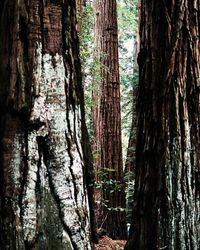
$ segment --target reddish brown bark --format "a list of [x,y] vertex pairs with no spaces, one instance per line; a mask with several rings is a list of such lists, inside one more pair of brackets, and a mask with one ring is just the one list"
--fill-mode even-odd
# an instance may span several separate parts
[[93,177],[87,131],[85,125],[83,91],[81,81],[81,72],[76,27],[75,2],[71,1],[51,0],[43,0],[11,1],[1,0],[0,5],[0,36],[2,40],[0,46],[0,141],[0,249],[7,249],[81,249],[91,249],[90,224],[94,219],[89,214],[88,204],[92,205],[92,199],[88,200],[88,193],[91,199],[93,194],[93,188],[90,184]]
[[182,249],[199,249],[199,181],[195,176],[199,176],[200,164],[199,160],[200,150],[199,140],[200,136],[199,125],[200,121],[199,88],[200,63],[199,18],[200,8],[199,1],[141,1],[141,20],[140,31],[141,45],[138,59],[140,76],[139,83],[138,114],[138,128],[136,154],[136,169],[135,198],[133,218],[130,234],[126,249]]
[[114,239],[119,238],[126,238],[126,233],[125,212],[115,211],[113,209],[125,208],[125,200],[124,187],[122,182],[123,178],[122,157],[121,132],[120,97],[119,69],[118,54],[118,34],[117,25],[116,2],[115,0],[110,0],[108,1],[102,0],[95,2],[96,8],[95,7],[96,23],[96,44],[100,59],[100,75],[101,79],[98,94],[95,93],[97,99],[98,99],[94,117],[95,117],[95,138],[99,155],[99,166],[97,167],[97,171],[106,172],[106,169],[113,169],[114,171],[108,173],[108,179],[112,179],[120,183],[122,186],[121,190],[111,193],[106,183],[105,184],[102,191],[104,201],[108,201],[107,204],[111,211],[104,207],[102,221],[105,219],[103,226],[111,237]]

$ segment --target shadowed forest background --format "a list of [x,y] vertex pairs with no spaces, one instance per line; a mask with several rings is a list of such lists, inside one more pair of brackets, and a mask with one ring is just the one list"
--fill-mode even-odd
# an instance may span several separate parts
[[200,250],[200,244],[200,121],[200,4],[199,0],[156,1],[114,0],[12,0],[0,0],[0,189],[0,249],[19,250],[40,249],[61,250],[107,250],[111,249],[144,250],[164,249],[171,250]]

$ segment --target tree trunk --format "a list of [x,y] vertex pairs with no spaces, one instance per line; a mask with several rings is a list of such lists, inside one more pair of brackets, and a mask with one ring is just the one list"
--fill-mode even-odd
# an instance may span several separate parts
[[[113,239],[120,238],[126,238],[126,234],[125,211],[120,211],[120,208],[125,208],[125,198],[124,187],[122,181],[123,177],[122,158],[121,131],[120,100],[119,68],[118,55],[118,34],[117,25],[116,2],[115,0],[103,0],[95,2],[96,30],[96,44],[99,50],[100,64],[100,77],[101,77],[98,96],[98,103],[95,111],[97,120],[95,120],[95,137],[99,151],[100,164],[97,170],[105,173],[108,169],[108,179],[102,190],[103,200],[109,208],[104,206],[102,222],[104,220],[103,227]],[[119,190],[114,190],[112,180],[116,183],[120,183],[123,187]],[[112,209],[109,212],[108,208]],[[111,191],[115,191],[112,194]],[[108,185],[109,181],[110,188]]]
[[125,249],[150,249],[181,249],[189,249],[194,250],[199,249],[200,244],[199,202],[200,151],[199,136],[200,112],[199,87],[200,64],[199,21],[200,5],[199,1],[179,0],[181,1],[142,1],[140,33],[141,43],[140,53],[138,58],[140,75],[139,84],[138,115],[138,128],[136,154],[136,168],[135,201],[133,216],[129,240]]
[[[101,49],[101,39],[102,35],[101,22],[101,16],[100,1],[98,0],[94,0],[93,2],[94,14],[94,45],[93,66],[94,70],[93,68],[92,95],[92,111],[93,133],[93,140],[92,147],[93,145],[94,164],[96,172],[97,173],[100,172],[101,168],[100,163],[100,129],[99,119],[100,105],[100,94],[101,72],[101,67],[102,67],[100,59]],[[96,174],[96,181],[99,181],[98,175]]]
[[83,4],[83,0],[76,0],[76,6],[77,22],[77,31],[78,33],[82,31],[82,20]]
[[[86,187],[91,172],[85,167],[90,165],[87,144],[87,135],[84,118],[83,97],[77,35],[75,28],[76,23],[74,2],[57,0],[51,1],[28,0],[12,1],[2,0],[0,4],[0,36],[2,40],[0,47],[0,95],[1,109],[0,113],[1,163],[1,182],[0,190],[1,194],[0,213],[0,235],[1,249],[69,249],[90,249],[90,226],[88,194]],[[88,191],[91,195],[92,188]]]
[[128,144],[126,161],[125,164],[125,170],[124,170],[126,182],[126,192],[127,190],[126,199],[126,213],[127,223],[130,225],[132,217],[134,198],[134,192],[135,172],[135,164],[136,142],[136,108],[137,90],[137,86],[133,86],[133,94],[132,113],[132,119],[130,135]]
[[[133,82],[133,89],[132,114],[131,112],[132,118],[131,127],[130,131],[130,135],[128,144],[127,153],[124,172],[125,174],[125,178],[127,182],[126,206],[127,210],[126,212],[127,222],[130,225],[132,217],[134,198],[134,192],[135,172],[136,150],[136,146],[137,128],[136,124],[137,119],[136,108],[137,99],[138,91],[138,77],[137,78],[137,80]],[[134,43],[133,58],[133,76],[137,76],[138,76],[138,67],[137,60],[138,55],[139,51],[139,30],[137,31],[135,35]],[[140,1],[138,1],[138,16],[140,16]]]

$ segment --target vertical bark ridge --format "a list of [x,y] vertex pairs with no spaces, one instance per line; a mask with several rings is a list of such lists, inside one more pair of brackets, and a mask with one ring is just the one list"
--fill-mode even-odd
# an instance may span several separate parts
[[[1,232],[3,236],[1,242],[3,249],[40,249],[43,245],[53,249],[90,249],[90,223],[88,197],[85,178],[82,174],[88,171],[85,167],[87,156],[83,141],[84,121],[83,96],[81,83],[79,54],[77,46],[78,42],[75,27],[76,23],[74,3],[59,0],[55,1],[26,1],[21,0],[11,3],[4,1],[3,9],[8,10],[10,17],[1,12],[1,27],[5,24],[9,31],[8,36],[2,27],[0,31],[1,35],[8,43],[0,46],[0,58],[1,62],[5,61],[7,68],[0,67],[5,83],[1,81],[0,91],[5,101],[1,115],[1,149],[2,153],[1,160],[2,185],[1,190],[2,199],[1,204]],[[9,51],[11,60],[6,59]],[[49,226],[44,222],[49,220]],[[52,223],[57,224],[53,229]],[[8,25],[7,20],[11,21]]]
[[199,6],[196,1],[184,1],[168,1],[157,2],[159,1],[142,2],[140,31],[141,43],[140,53],[138,58],[140,71],[140,79],[138,109],[138,129],[136,159],[136,182],[135,203],[130,238],[125,249],[198,249],[199,245],[199,192],[197,195],[198,181],[195,177],[199,171],[199,64],[200,58],[199,53],[200,49],[199,36]]
[[[95,29],[97,31],[96,38],[97,54],[99,58],[100,66],[99,65],[100,73],[99,87],[93,90],[97,105],[94,109],[94,139],[96,140],[98,153],[97,168],[97,172],[106,172],[108,168],[113,170],[108,173],[108,178],[118,182],[121,184],[121,189],[111,193],[109,189],[106,185],[102,188],[101,194],[104,201],[111,210],[109,211],[105,206],[103,209],[103,217],[100,221],[104,221],[103,226],[111,237],[115,239],[118,238],[126,238],[126,232],[125,211],[122,209],[125,208],[125,197],[123,181],[122,151],[121,138],[120,91],[118,52],[118,29],[117,25],[116,0],[111,0],[107,1],[95,1],[96,20]],[[96,92],[99,88],[99,92],[97,95]]]

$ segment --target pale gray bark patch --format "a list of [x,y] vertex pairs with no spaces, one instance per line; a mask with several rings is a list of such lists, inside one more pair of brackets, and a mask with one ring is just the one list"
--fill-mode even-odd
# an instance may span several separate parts
[[[17,237],[21,243],[18,249],[23,249],[24,245],[20,237],[23,236],[27,246],[44,244],[44,236],[40,235],[44,223],[47,223],[47,216],[52,216],[52,221],[57,224],[57,236],[61,245],[56,249],[91,249],[90,242],[90,229],[89,208],[86,188],[83,175],[83,158],[81,146],[81,117],[79,104],[75,107],[66,107],[65,83],[69,84],[66,74],[62,56],[56,55],[54,57],[48,54],[41,55],[41,50],[38,45],[37,56],[37,62],[38,68],[35,68],[35,79],[38,83],[38,95],[35,97],[30,117],[27,141],[23,143],[19,142],[19,136],[14,139],[12,164],[13,178],[16,188],[21,185],[20,180],[21,176],[20,167],[22,161],[19,147],[26,144],[27,164],[27,172],[25,176],[21,205],[16,201],[14,205],[16,213],[15,218],[20,221],[17,230]],[[55,209],[55,212],[51,209],[52,205]],[[48,201],[51,207],[47,207]],[[47,240],[52,243],[51,238]],[[46,225],[46,227],[51,227],[51,225]],[[42,59],[43,63],[39,63]]]

